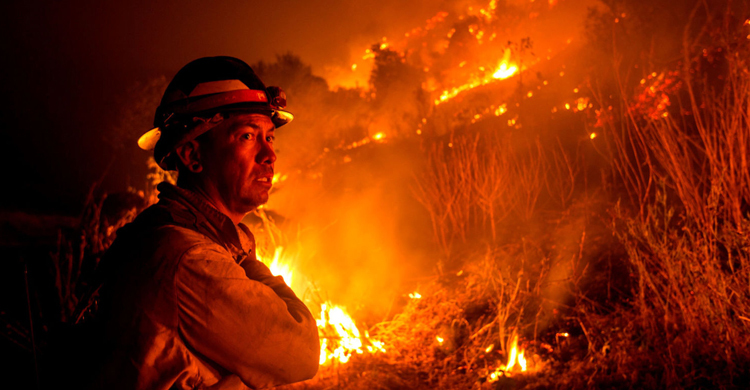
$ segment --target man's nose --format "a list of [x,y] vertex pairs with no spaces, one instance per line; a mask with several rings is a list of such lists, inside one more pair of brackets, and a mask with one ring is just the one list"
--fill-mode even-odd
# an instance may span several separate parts
[[256,161],[259,163],[272,164],[276,161],[276,155],[273,149],[273,145],[268,142],[265,139],[261,141],[261,149],[256,157]]

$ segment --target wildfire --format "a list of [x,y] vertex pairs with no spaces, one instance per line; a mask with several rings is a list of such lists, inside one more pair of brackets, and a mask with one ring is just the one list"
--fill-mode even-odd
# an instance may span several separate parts
[[385,142],[386,134],[382,132],[379,132],[371,136],[366,137],[358,141],[352,143],[343,147],[337,148],[338,149],[349,150],[357,148],[365,145],[370,143],[374,141],[379,142]]
[[322,365],[328,362],[338,361],[343,364],[348,362],[353,353],[362,354],[366,351],[370,353],[385,352],[384,346],[382,342],[370,339],[369,333],[365,332],[364,339],[360,334],[359,330],[353,320],[348,314],[344,308],[330,304],[330,301],[321,305],[320,319],[317,321],[321,342],[321,351],[319,364]]
[[[434,51],[438,54],[452,45],[463,45],[467,31],[477,40],[470,42],[473,47],[480,47],[481,55],[461,58],[446,62],[451,68],[444,69],[443,62],[426,60],[422,62],[411,60],[409,64],[425,73],[424,89],[432,93],[435,105],[442,104],[467,91],[513,77],[533,66],[536,62],[525,57],[520,45],[515,45],[513,50],[488,43],[497,37],[502,38],[501,26],[494,22],[497,0],[489,0],[489,4],[476,12],[470,8],[471,23],[457,24],[453,27],[444,23],[452,23],[455,18],[446,19],[449,13],[441,12],[427,21],[425,26],[416,28],[395,39],[383,38],[365,50],[361,58],[355,58],[350,64],[350,70],[360,76],[369,74],[368,68],[379,55],[394,52],[401,56],[401,62],[414,58],[424,50]],[[317,324],[321,343],[320,364],[347,364],[354,354],[376,353],[385,352],[384,343],[371,339],[367,332],[361,332],[345,308],[327,301],[320,306]],[[495,363],[490,370],[489,380],[493,382],[505,376],[527,371],[525,352],[518,344],[518,336],[514,335],[503,350],[508,361]],[[474,107],[462,117],[474,123],[484,118],[503,116],[503,121],[511,128],[522,128],[518,113],[508,109],[514,102],[502,103],[495,100],[491,106]],[[369,128],[369,135],[359,140],[330,148],[343,151],[343,162],[351,162],[352,158],[347,151],[367,145],[389,142],[396,135]],[[267,263],[274,275],[281,275],[290,286],[294,275],[299,285],[304,276],[295,275],[290,264],[282,261],[283,248],[277,247]],[[567,102],[558,102],[552,109],[553,113],[563,109],[578,112],[592,107],[589,97],[577,96]],[[547,74],[549,80],[539,80],[540,86],[532,85],[533,90],[522,90],[520,97],[535,98],[542,96],[542,86],[557,82],[553,75],[566,76],[565,70],[556,69]],[[452,344],[448,335],[434,335],[433,346]],[[491,344],[483,347],[485,353],[495,357],[501,345]],[[415,131],[418,135],[426,131],[427,118],[422,118]],[[408,294],[408,298],[414,301],[423,299],[417,291]],[[645,79],[641,83],[646,91],[653,94],[655,86],[646,85]],[[375,91],[365,89],[359,96],[375,96]],[[287,179],[276,174],[273,180],[274,184]],[[587,136],[593,141],[598,135],[590,131]],[[558,0],[548,0],[550,7],[557,4]],[[537,360],[532,368],[538,370],[540,365]],[[574,88],[572,93],[579,94],[579,88]],[[457,25],[461,35],[455,36]],[[463,20],[465,15],[459,15],[458,20]],[[657,78],[655,73],[648,80]],[[461,276],[464,271],[459,271],[456,275]],[[448,143],[447,147],[453,147],[453,143]]]
[[[385,352],[384,343],[371,339],[367,330],[362,336],[355,322],[343,307],[326,302],[321,305],[320,319],[316,320],[321,344],[320,365],[330,362],[337,361],[343,364],[348,362],[353,353],[362,354],[366,351],[370,353]],[[280,246],[275,249],[273,258],[270,260],[259,255],[259,260],[268,266],[273,275],[282,276],[285,282],[291,287],[294,273],[292,262],[282,256],[284,252],[284,248]]]
[[505,79],[510,77],[514,75],[518,70],[517,66],[509,62],[510,56],[510,50],[506,48],[504,55],[499,64],[497,70],[493,73],[492,77],[495,79]]
[[[524,351],[518,347],[518,336],[514,335],[508,349],[509,354],[507,363],[496,368],[489,376],[489,382],[495,382],[502,376],[511,376],[511,372],[523,372],[527,371],[527,362],[524,356]],[[491,348],[487,349],[491,351]]]
[[282,276],[287,285],[291,287],[292,286],[293,270],[291,266],[288,262],[281,262],[281,255],[283,251],[284,247],[278,246],[275,250],[273,259],[269,262],[258,259],[268,266],[272,274],[276,276]]
[[479,77],[475,77],[467,83],[447,90],[443,91],[439,98],[434,101],[436,106],[453,98],[462,92],[481,86],[491,83],[498,80],[506,79],[515,75],[519,70],[518,66],[510,61],[511,52],[510,49],[505,49],[503,56],[493,73],[489,74],[485,72],[483,76]]

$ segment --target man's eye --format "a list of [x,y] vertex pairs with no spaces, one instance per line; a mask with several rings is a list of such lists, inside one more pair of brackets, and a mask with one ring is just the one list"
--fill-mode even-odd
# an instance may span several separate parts
[[266,141],[270,143],[273,143],[275,139],[275,136],[271,135],[270,135],[266,137]]
[[254,138],[254,134],[252,133],[246,133],[242,135],[242,138],[248,140],[252,140]]

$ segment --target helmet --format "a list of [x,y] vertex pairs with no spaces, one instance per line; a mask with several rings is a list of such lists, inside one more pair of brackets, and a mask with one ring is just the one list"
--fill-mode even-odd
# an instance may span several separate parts
[[166,169],[175,169],[164,162],[166,158],[177,146],[195,138],[212,127],[204,127],[204,131],[197,133],[189,130],[194,127],[194,118],[210,118],[219,113],[236,111],[258,113],[269,116],[277,128],[292,121],[293,115],[284,109],[286,105],[286,94],[278,87],[266,87],[248,64],[236,58],[224,56],[200,58],[185,65],[174,77],[164,93],[154,119],[154,128],[141,136],[138,141],[138,146],[145,150],[154,149],[154,157],[158,164]]

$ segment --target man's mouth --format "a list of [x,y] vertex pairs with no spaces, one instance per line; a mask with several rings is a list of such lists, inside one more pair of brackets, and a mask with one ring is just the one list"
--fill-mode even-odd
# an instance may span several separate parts
[[269,175],[264,175],[260,177],[255,180],[257,182],[259,182],[265,185],[271,185],[273,181],[273,175],[271,174]]

